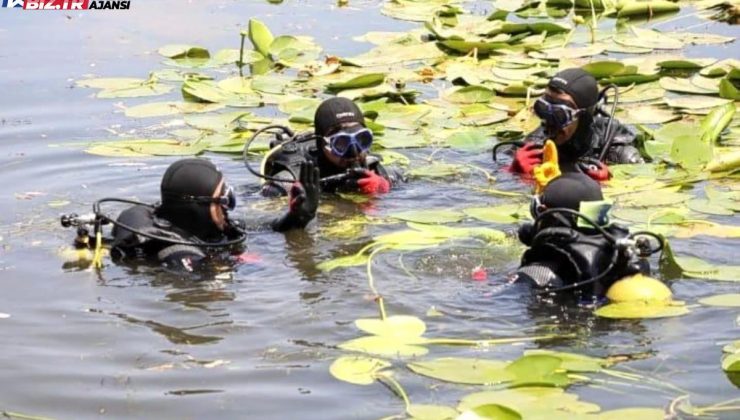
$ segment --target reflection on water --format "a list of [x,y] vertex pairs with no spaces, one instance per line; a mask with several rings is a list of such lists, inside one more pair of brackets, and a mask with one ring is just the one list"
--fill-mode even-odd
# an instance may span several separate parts
[[[124,119],[118,105],[133,106],[140,100],[94,100],[89,91],[72,87],[72,80],[86,74],[141,77],[161,67],[155,49],[167,43],[198,43],[213,50],[237,46],[239,28],[256,15],[279,33],[310,34],[335,54],[357,54],[368,47],[350,38],[372,30],[405,30],[413,25],[380,16],[377,2],[356,2],[349,8],[336,10],[334,1],[291,1],[275,7],[263,1],[136,2],[128,13],[11,14],[2,9],[2,34],[13,39],[0,50],[0,89],[13,103],[0,108],[0,167],[6,187],[0,199],[0,308],[0,324],[5,338],[0,356],[0,409],[59,418],[146,418],[165,411],[168,418],[377,418],[404,411],[402,402],[381,386],[357,387],[334,380],[328,373],[329,363],[344,353],[336,345],[361,335],[352,322],[359,318],[377,316],[377,307],[370,294],[364,265],[324,273],[315,267],[321,261],[357,252],[375,236],[405,227],[384,218],[389,213],[413,209],[488,206],[501,200],[480,190],[490,187],[481,174],[434,181],[415,180],[368,206],[337,198],[324,202],[318,220],[306,230],[283,235],[255,228],[248,241],[245,261],[215,267],[216,278],[194,279],[177,275],[155,266],[108,263],[100,274],[85,265],[59,261],[58,248],[70,242],[75,232],[58,228],[59,214],[87,211],[94,200],[110,195],[156,202],[161,174],[174,158],[113,159],[84,155],[74,143],[110,138],[134,130],[150,133],[153,122]],[[421,251],[390,251],[378,254],[371,265],[377,286],[385,298],[388,313],[419,316],[428,324],[427,336],[471,339],[556,334],[560,337],[516,346],[475,347],[430,346],[430,357],[454,356],[514,359],[526,348],[546,348],[600,356],[623,355],[622,367],[674,384],[690,393],[693,404],[711,404],[737,395],[738,377],[720,372],[721,346],[737,338],[737,314],[726,310],[699,308],[679,320],[617,321],[595,318],[590,309],[570,302],[536,298],[520,285],[507,284],[505,275],[516,267],[521,248],[460,241]],[[632,406],[661,407],[677,394],[614,379],[596,386],[576,385],[572,390],[605,409]],[[268,218],[285,205],[253,196],[257,181],[229,156],[210,156],[241,191],[240,215],[249,219]],[[429,381],[398,368],[398,377],[415,403],[454,404],[468,389]],[[677,297],[691,302],[707,294],[736,292],[734,285],[680,280],[672,285]],[[677,245],[730,260],[734,255],[734,241],[696,238]],[[451,152],[422,150],[403,152],[424,163],[430,156],[491,169],[488,155],[473,156]],[[688,56],[732,56],[731,48],[688,49]],[[498,170],[496,189],[521,190],[522,186]],[[474,8],[484,14],[491,2],[479,2]],[[484,268],[485,279],[473,279],[472,272]],[[48,204],[61,199],[70,202],[59,208]]]

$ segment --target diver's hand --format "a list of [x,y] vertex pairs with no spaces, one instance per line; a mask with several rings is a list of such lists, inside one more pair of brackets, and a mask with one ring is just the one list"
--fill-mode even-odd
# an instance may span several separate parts
[[527,143],[516,151],[513,162],[510,169],[514,172],[531,175],[535,166],[541,164],[543,155],[542,146],[532,142]]
[[301,163],[299,178],[298,181],[294,182],[291,187],[289,193],[289,216],[294,218],[305,226],[311,220],[315,217],[319,202],[320,188],[319,179],[319,170],[314,166],[312,162]]
[[374,195],[388,193],[390,190],[390,182],[385,178],[373,171],[366,169],[359,173],[360,177],[356,182],[360,192],[367,195]]

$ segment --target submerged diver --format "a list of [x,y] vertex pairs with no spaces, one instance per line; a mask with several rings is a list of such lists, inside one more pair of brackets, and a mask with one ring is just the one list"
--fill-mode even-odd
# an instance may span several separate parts
[[306,162],[313,162],[320,172],[322,192],[358,192],[368,195],[374,195],[386,193],[403,178],[400,171],[384,168],[379,157],[369,153],[373,140],[373,133],[366,127],[363,113],[354,102],[345,98],[335,97],[323,101],[316,110],[314,118],[314,133],[310,133],[293,136],[285,127],[269,127],[279,128],[290,135],[271,144],[272,151],[265,160],[261,176],[268,179],[262,190],[264,196],[280,196],[288,193],[291,180],[295,179],[300,165]]
[[[514,277],[513,281],[524,281],[547,291],[580,290],[586,298],[603,296],[614,282],[624,277],[638,273],[649,274],[650,268],[646,257],[655,252],[644,235],[653,235],[647,232],[630,233],[625,227],[609,223],[607,213],[610,206],[604,201],[599,184],[588,176],[578,172],[567,172],[552,180],[545,188],[540,196],[535,196],[530,209],[535,222],[522,225],[519,230],[519,240],[529,247],[522,257],[520,266]],[[589,216],[588,204],[594,204],[590,207],[596,210],[596,216]]]
[[[62,217],[63,226],[78,226],[78,245],[85,245],[87,236],[86,224],[95,224],[97,238],[101,236],[100,224],[113,223],[111,246],[111,256],[117,260],[140,257],[155,260],[174,270],[193,271],[209,257],[214,249],[229,247],[243,242],[247,236],[241,224],[229,217],[229,211],[235,210],[236,198],[232,189],[226,183],[223,175],[211,161],[193,158],[176,161],[168,167],[161,181],[161,203],[154,205],[113,198],[102,199],[94,204],[94,217],[84,219],[75,215]],[[318,171],[308,162],[300,166],[300,176],[289,188],[289,209],[285,214],[272,221],[271,226],[276,232],[305,227],[315,216],[319,196]],[[99,205],[106,202],[119,202],[135,204],[122,212],[115,220],[102,213]]]
[[[511,171],[531,176],[534,166],[542,162],[542,146],[545,140],[551,139],[557,144],[560,168],[565,172],[584,172],[597,181],[607,180],[610,176],[607,164],[641,163],[643,160],[638,150],[633,144],[637,136],[634,130],[622,124],[612,116],[618,100],[615,86],[611,85],[599,93],[596,78],[580,68],[571,68],[557,73],[549,82],[543,96],[537,99],[532,109],[541,121],[541,126],[527,136],[523,144],[515,153]],[[615,98],[610,115],[600,109],[600,100],[611,87],[615,90]]]

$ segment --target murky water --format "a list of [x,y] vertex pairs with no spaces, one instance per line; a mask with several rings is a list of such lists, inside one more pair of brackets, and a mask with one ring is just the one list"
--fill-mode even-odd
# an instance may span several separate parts
[[[156,199],[161,174],[173,158],[115,159],[87,155],[75,143],[114,138],[110,131],[146,133],[152,121],[126,119],[115,104],[137,104],[145,100],[96,100],[90,90],[75,88],[72,81],[88,74],[109,77],[143,77],[160,66],[156,48],[169,43],[193,43],[214,49],[238,47],[239,31],[251,16],[265,21],[276,33],[310,34],[331,54],[351,56],[369,47],[351,39],[372,30],[406,30],[417,25],[380,16],[378,1],[350,2],[353,7],[337,9],[332,1],[290,1],[276,7],[261,1],[163,1],[132,2],[131,11],[71,13],[0,10],[0,170],[4,187],[0,199],[0,310],[10,318],[0,319],[0,410],[64,419],[98,418],[291,418],[312,419],[377,418],[403,412],[403,402],[381,385],[363,387],[340,382],[330,377],[328,365],[344,352],[335,345],[360,335],[351,323],[357,318],[376,316],[377,307],[369,296],[364,266],[323,274],[314,266],[325,259],[354,252],[369,242],[370,235],[403,227],[374,225],[352,238],[329,237],[324,231],[338,220],[365,213],[380,216],[403,209],[485,206],[502,200],[471,189],[487,184],[476,172],[452,181],[414,181],[365,207],[334,199],[307,232],[275,233],[263,230],[250,236],[248,248],[261,259],[211,281],[196,283],[165,274],[156,268],[107,265],[101,273],[65,267],[57,252],[74,234],[57,226],[60,212],[86,212],[93,200],[106,196],[136,197],[149,202]],[[380,254],[373,267],[377,286],[386,297],[388,312],[425,318],[432,336],[472,338],[557,332],[574,334],[569,338],[527,345],[595,355],[647,352],[653,356],[623,366],[676,385],[691,394],[693,404],[706,405],[739,396],[720,368],[721,345],[738,338],[738,311],[701,307],[681,318],[646,321],[612,321],[595,318],[586,309],[562,308],[534,302],[525,291],[503,286],[499,275],[517,266],[513,252],[465,242],[418,252]],[[614,383],[607,390],[578,385],[571,390],[606,409],[630,406],[661,407],[679,395]],[[453,404],[470,389],[447,384],[439,385],[399,368],[397,377],[415,403]],[[674,241],[674,248],[719,262],[731,262],[737,256],[737,241],[702,238]],[[245,193],[256,181],[230,156],[212,155],[233,183],[242,187],[246,217],[263,213],[261,200]],[[681,279],[671,284],[677,298],[691,302],[706,295],[738,290],[731,284]],[[522,345],[487,348],[433,347],[429,356],[487,356],[510,360],[521,355]],[[438,152],[445,160],[493,169],[489,156]],[[736,44],[688,51],[691,56],[736,57]],[[498,174],[497,188],[525,190],[506,174]],[[488,281],[471,281],[470,271],[479,264],[489,269]],[[718,23],[711,32],[738,36],[738,30]],[[419,162],[432,151],[419,150],[405,153]],[[445,316],[425,317],[432,306]],[[69,200],[61,209],[48,205]]]

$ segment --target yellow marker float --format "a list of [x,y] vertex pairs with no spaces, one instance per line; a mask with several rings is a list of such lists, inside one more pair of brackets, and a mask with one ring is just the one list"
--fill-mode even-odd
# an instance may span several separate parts
[[561,172],[559,166],[557,149],[555,143],[551,140],[547,140],[544,145],[543,150],[543,162],[533,168],[533,173],[536,184],[535,194],[541,194],[544,189],[549,182],[561,175]]

